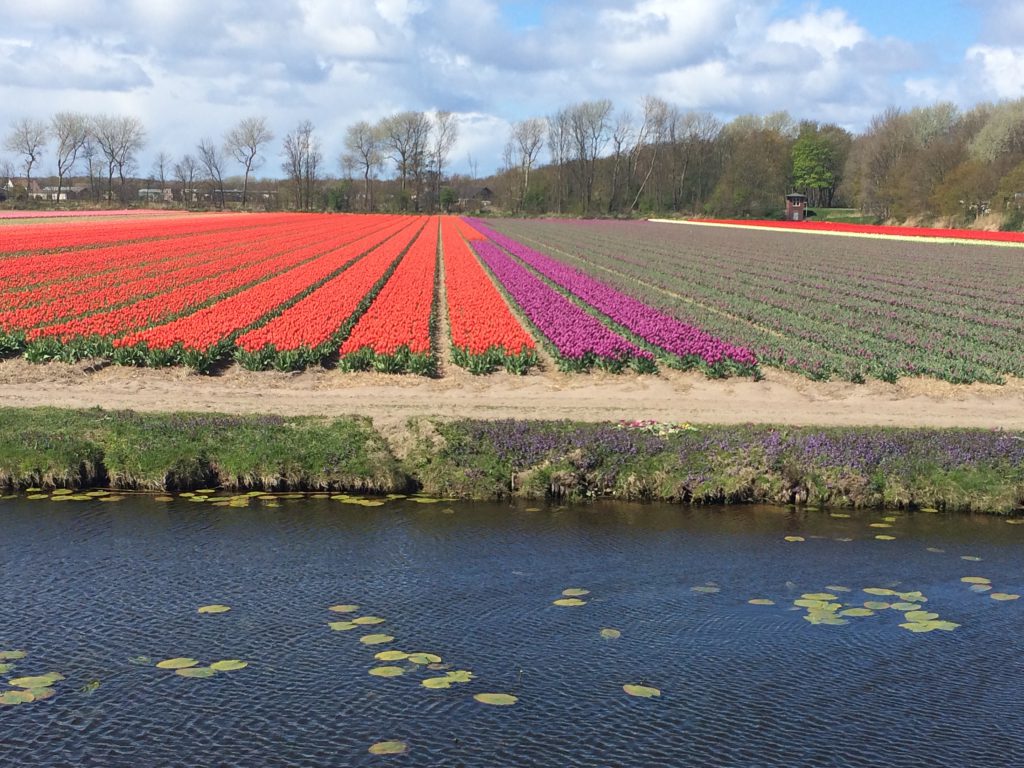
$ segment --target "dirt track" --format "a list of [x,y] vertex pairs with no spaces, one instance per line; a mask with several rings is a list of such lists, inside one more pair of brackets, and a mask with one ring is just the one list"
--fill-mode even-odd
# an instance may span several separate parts
[[351,374],[322,370],[293,374],[271,372],[253,373],[234,367],[213,378],[178,369],[159,370],[58,364],[36,365],[16,359],[0,362],[0,406],[38,406],[123,408],[144,411],[180,410],[330,415],[354,413],[371,416],[379,427],[396,428],[411,416],[600,420],[649,419],[677,422],[919,426],[1024,429],[1024,380],[1014,380],[1004,386],[982,385],[957,386],[935,381],[908,379],[895,384],[876,382],[860,385],[843,382],[818,383],[771,369],[760,383],[744,379],[710,380],[698,374],[665,371],[656,376],[543,373],[519,378],[502,373],[477,378],[459,369],[448,369],[440,380],[377,374]]

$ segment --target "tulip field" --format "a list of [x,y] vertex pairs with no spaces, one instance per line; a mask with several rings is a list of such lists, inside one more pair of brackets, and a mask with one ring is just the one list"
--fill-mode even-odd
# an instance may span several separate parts
[[1007,375],[1024,376],[1024,252],[1002,235],[1000,246],[792,235],[772,229],[609,221],[479,220],[445,216],[253,214],[101,217],[4,223],[0,231],[0,356],[22,356],[34,362],[104,358],[116,364],[148,366],[184,365],[209,373],[235,363],[252,370],[297,370],[318,367],[438,376],[451,364],[480,375],[503,369],[519,375],[551,365],[569,373],[591,370],[654,372],[660,367],[700,370],[710,376],[757,376],[765,364],[816,378],[858,380],[926,376],[956,382],[1002,382]]
[[[598,221],[496,220],[492,225],[524,249],[523,258],[545,274],[601,307],[596,298],[579,286],[581,280],[594,279],[707,334],[751,352],[762,365],[791,370],[813,379],[894,381],[904,376],[921,376],[957,383],[984,382],[1003,383],[1007,376],[1024,377],[1024,236],[1020,233],[997,233],[806,223],[763,222],[671,223]],[[839,237],[812,232],[843,232]]]

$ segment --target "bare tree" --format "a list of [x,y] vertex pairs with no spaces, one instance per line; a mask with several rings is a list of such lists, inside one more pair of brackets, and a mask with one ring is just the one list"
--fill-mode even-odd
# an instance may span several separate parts
[[304,120],[284,138],[282,152],[284,159],[282,167],[294,183],[296,191],[296,208],[301,209],[310,209],[312,202],[312,192],[317,176],[318,168],[322,160],[319,144],[313,134],[314,127],[310,120]]
[[80,158],[84,164],[89,183],[90,193],[94,201],[98,200],[98,193],[96,187],[96,176],[101,166],[97,158],[99,151],[98,144],[92,134],[91,125],[87,127],[87,133],[85,141],[79,153]]
[[458,137],[458,124],[454,114],[449,111],[438,111],[435,116],[431,156],[435,178],[434,200],[439,203],[443,170],[446,165],[452,149]]
[[171,170],[171,158],[169,154],[162,150],[155,157],[152,168],[152,172],[154,179],[159,181],[161,193],[165,189],[168,172]]
[[239,122],[225,137],[225,148],[232,157],[245,168],[242,196],[242,206],[245,207],[247,200],[247,187],[250,173],[262,165],[263,159],[260,155],[261,149],[273,139],[273,135],[267,126],[265,117],[248,117]]
[[58,185],[56,200],[60,201],[65,177],[73,168],[83,147],[89,136],[89,121],[87,116],[73,112],[58,112],[51,118],[51,131],[56,142]]
[[658,162],[659,152],[667,140],[672,111],[668,103],[657,97],[648,95],[643,98],[644,117],[631,157],[631,176],[635,175],[640,166],[641,155],[646,147],[650,148],[647,170],[637,189],[630,207],[631,211],[635,209]]
[[10,133],[5,137],[4,148],[24,157],[23,166],[25,170],[26,190],[30,188],[32,168],[39,160],[45,150],[48,140],[48,133],[46,124],[39,120],[31,118],[21,118],[12,124]]
[[544,120],[539,118],[531,118],[516,123],[511,127],[507,150],[509,161],[508,165],[514,165],[519,176],[517,190],[516,211],[521,209],[529,191],[530,174],[536,162],[543,147],[546,124]]
[[556,171],[556,188],[557,210],[560,215],[563,211],[565,190],[564,166],[569,157],[570,145],[570,120],[568,110],[562,109],[547,118],[548,140],[548,146],[551,159]]
[[[383,119],[380,124],[382,152],[394,162],[399,173],[403,195],[407,190],[408,181],[411,176],[419,189],[425,164],[431,125],[426,115],[421,112],[406,111]],[[417,196],[417,208],[420,203]]]
[[342,158],[342,162],[350,161],[353,165],[362,171],[364,184],[363,197],[365,210],[369,211],[373,210],[373,193],[371,181],[382,162],[379,131],[369,123],[361,120],[347,129],[344,140],[346,151]]
[[[186,205],[190,202],[194,202],[194,185],[196,176],[199,171],[199,165],[194,156],[190,154],[185,154],[181,160],[174,165],[174,175],[181,185],[181,195],[182,203]],[[188,200],[188,196],[192,196],[192,201]]]
[[584,102],[574,105],[568,109],[568,122],[573,172],[581,188],[584,212],[589,212],[592,204],[596,172],[597,160],[609,140],[610,119],[612,111],[612,102],[606,98],[598,101]]
[[126,174],[130,173],[135,166],[137,153],[145,144],[145,129],[140,120],[130,116],[114,116],[100,115],[92,119],[91,132],[107,164],[107,176],[108,180],[107,193],[108,201],[112,196],[112,179],[116,169],[120,181],[119,194],[121,201],[125,203],[125,190]]
[[613,212],[618,206],[624,177],[629,178],[631,151],[634,135],[634,126],[631,114],[627,112],[621,112],[617,119],[611,135],[612,149],[612,170],[608,204],[608,213]]
[[197,146],[199,164],[204,171],[214,190],[215,203],[219,209],[223,209],[225,202],[223,175],[226,159],[222,149],[209,138],[203,138]]

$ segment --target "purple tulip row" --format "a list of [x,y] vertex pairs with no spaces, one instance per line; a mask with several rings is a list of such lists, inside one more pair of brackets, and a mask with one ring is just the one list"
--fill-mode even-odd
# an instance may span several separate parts
[[637,358],[649,360],[652,356],[613,332],[599,321],[527,270],[491,241],[473,240],[472,245],[481,259],[528,318],[551,342],[560,356],[570,361],[581,361],[592,357],[612,361],[622,361]]
[[710,366],[732,363],[745,368],[756,366],[757,359],[751,350],[725,342],[699,329],[669,316],[583,273],[530,248],[488,227],[480,221],[470,219],[470,223],[480,232],[571,294],[578,297],[649,343],[681,358],[697,358]]

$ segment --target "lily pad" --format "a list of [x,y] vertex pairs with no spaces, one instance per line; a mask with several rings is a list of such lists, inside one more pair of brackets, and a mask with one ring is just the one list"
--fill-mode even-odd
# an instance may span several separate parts
[[359,609],[359,605],[350,604],[340,604],[329,607],[329,611],[340,613],[351,613],[356,611]]
[[989,584],[991,583],[990,579],[984,577],[969,576],[960,578],[961,582],[969,584],[973,584],[977,585],[982,584]]
[[446,675],[444,676],[427,678],[421,681],[421,686],[431,689],[449,689],[454,682]]
[[53,697],[57,693],[56,689],[49,687],[41,687],[37,688],[33,688],[28,691],[33,697],[33,701],[42,701]]
[[234,671],[246,668],[249,664],[244,661],[233,659],[222,660],[209,664],[210,668],[216,671],[221,672]]
[[11,690],[0,693],[0,705],[11,706],[25,703],[29,703],[35,700],[34,694],[27,690]]
[[110,496],[99,497],[97,501],[104,502],[117,502],[125,500],[128,497],[121,495],[108,495]]
[[846,513],[830,513],[830,518],[841,519],[847,519],[851,518],[851,515]]
[[617,629],[613,628],[604,628],[600,630],[600,634],[603,638],[612,640],[621,638],[621,631]]
[[37,494],[29,494],[26,498],[30,500],[40,500],[47,499],[50,497],[46,494],[35,493]]
[[156,667],[164,669],[178,670],[197,666],[200,663],[196,659],[185,657],[177,657],[157,662]]
[[175,673],[183,677],[192,678],[206,678],[213,677],[217,672],[216,670],[210,667],[192,667],[190,668],[184,668],[175,670]]
[[979,562],[983,559],[981,557],[969,555],[966,555],[959,558],[966,561],[975,562]]
[[564,607],[574,607],[586,605],[587,602],[578,598],[561,598],[553,601],[553,605]]
[[387,643],[394,641],[395,637],[385,634],[369,634],[360,638],[360,642],[367,645],[371,645]]
[[826,585],[825,589],[831,592],[852,592],[851,588],[843,586],[831,585]]
[[893,527],[891,523],[887,523],[883,522],[884,523],[873,523],[869,524],[869,527],[876,528],[889,528]]
[[468,683],[474,678],[474,674],[468,670],[454,670],[447,673],[447,677],[454,683]]
[[22,650],[10,650],[8,651],[0,651],[0,661],[14,661],[26,658],[27,653]]
[[997,601],[1011,601],[1019,599],[1021,595],[1016,594],[996,592],[989,595],[990,598]]
[[873,611],[885,610],[891,608],[891,604],[887,602],[877,601],[865,601],[863,604],[864,607]]
[[748,603],[752,605],[764,606],[768,606],[775,605],[775,601],[765,598],[757,598],[748,600]]
[[569,588],[563,590],[561,594],[566,597],[581,597],[590,594],[590,590],[582,588]]
[[352,623],[359,625],[374,625],[384,623],[385,619],[380,617],[372,616],[365,616],[352,619]]
[[53,496],[62,496],[71,495],[75,492],[73,490],[64,488],[57,488],[52,493]]
[[328,625],[333,631],[346,631],[354,629],[360,626],[350,621],[337,621],[335,622],[329,622]]
[[220,604],[203,605],[197,609],[198,613],[203,614],[216,614],[225,613],[231,610],[229,606]]
[[892,609],[903,612],[906,612],[919,610],[920,606],[912,602],[895,602],[890,605]]
[[804,599],[811,600],[827,601],[836,600],[836,595],[829,593],[807,593],[800,596]]
[[804,537],[798,536],[787,536],[783,538],[787,542],[803,542],[805,541]]
[[990,584],[973,584],[969,586],[970,591],[977,593],[983,593],[991,591],[992,588]]
[[720,587],[712,585],[701,585],[697,586],[691,587],[691,591],[703,594],[714,594],[720,592]]
[[397,650],[389,650],[377,653],[374,658],[381,661],[396,661],[408,659],[410,654]]
[[926,547],[926,551],[934,553],[945,553],[945,550],[940,548],[930,547]]
[[380,666],[369,669],[369,674],[373,676],[384,677],[396,677],[404,674],[404,668],[397,666]]
[[406,743],[399,741],[382,741],[374,744],[369,747],[368,752],[374,755],[391,755],[404,754],[408,748]]
[[894,590],[886,588],[867,587],[862,590],[862,591],[868,594],[879,596],[892,596],[897,594]]
[[0,663],[0,674],[5,674],[11,671],[15,666],[13,663]]
[[892,541],[896,540],[896,537],[888,535],[877,535],[873,538],[880,541]]
[[19,688],[27,689],[49,687],[54,683],[65,679],[62,674],[55,672],[51,672],[44,675],[28,676],[16,678],[9,680],[10,685]]
[[939,618],[939,614],[926,611],[911,611],[904,614],[905,619],[912,622],[928,622]]
[[518,701],[518,697],[505,693],[479,693],[474,695],[474,699],[480,703],[496,706],[509,706],[514,704]]
[[874,611],[865,607],[857,608],[859,607],[854,607],[843,610],[839,612],[839,616],[852,617],[865,617],[875,615]]
[[407,656],[408,661],[415,664],[424,665],[439,663],[442,661],[442,658],[436,654],[423,652],[418,652],[416,653],[412,653]]
[[661,691],[657,688],[648,686],[633,684],[626,684],[622,686],[625,693],[631,696],[644,698],[661,697]]

